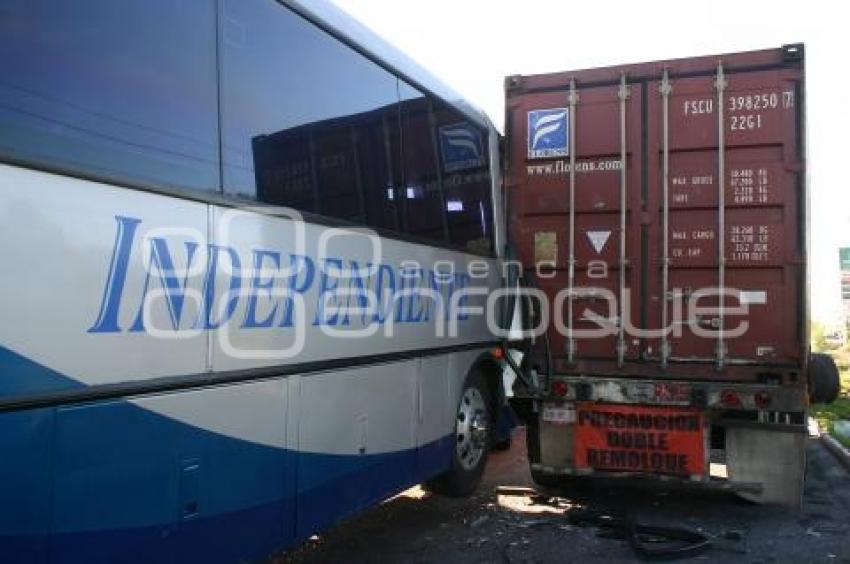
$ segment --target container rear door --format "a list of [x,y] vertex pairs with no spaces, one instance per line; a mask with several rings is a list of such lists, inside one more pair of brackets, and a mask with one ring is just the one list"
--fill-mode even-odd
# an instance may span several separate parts
[[[526,272],[547,295],[553,310],[552,344],[556,358],[611,360],[621,355],[625,359],[639,358],[640,341],[619,332],[620,318],[632,324],[639,324],[639,300],[630,297],[640,290],[641,214],[640,150],[642,89],[616,83],[576,89],[571,99],[569,90],[526,95],[513,101],[509,110],[511,147],[514,158],[510,179],[516,189],[512,191],[512,229]],[[571,287],[576,294],[571,306],[567,297]],[[571,201],[576,212],[570,214]]]
[[804,280],[804,213],[805,191],[802,131],[802,67],[794,62],[749,66],[747,53],[729,56],[728,66],[716,67],[717,59],[648,64],[576,73],[576,82],[536,76],[508,85],[507,130],[510,164],[508,183],[511,229],[528,277],[548,295],[552,312],[552,350],[557,372],[626,371],[630,374],[665,375],[669,366],[685,362],[705,376],[715,378],[715,369],[746,365],[799,365],[803,358]]
[[[800,199],[804,189],[799,128],[799,71],[785,69],[760,72],[724,73],[719,84],[717,72],[690,78],[670,77],[667,90],[661,81],[652,82],[649,114],[654,123],[650,124],[649,202],[652,224],[649,255],[644,262],[649,274],[651,319],[658,327],[666,323],[674,329],[667,340],[657,339],[652,349],[666,353],[671,360],[710,360],[720,364],[742,360],[762,363],[799,362],[801,299],[803,248]],[[724,311],[710,311],[724,294]],[[696,307],[710,308],[704,315]],[[669,219],[665,229],[665,208]]]

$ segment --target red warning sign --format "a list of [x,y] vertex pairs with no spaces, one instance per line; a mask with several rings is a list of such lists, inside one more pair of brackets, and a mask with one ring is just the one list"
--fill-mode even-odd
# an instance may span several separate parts
[[577,407],[574,458],[576,468],[624,472],[634,472],[688,476],[703,473],[705,468],[703,419],[701,411],[689,409],[590,403],[578,403]]

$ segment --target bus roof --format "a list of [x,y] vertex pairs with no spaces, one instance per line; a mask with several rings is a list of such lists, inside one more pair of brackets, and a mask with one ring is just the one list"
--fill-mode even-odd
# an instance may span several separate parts
[[455,107],[479,125],[488,128],[495,127],[485,112],[470,102],[426,69],[350,15],[327,0],[282,0],[285,4],[320,27],[390,70],[419,89],[434,95]]

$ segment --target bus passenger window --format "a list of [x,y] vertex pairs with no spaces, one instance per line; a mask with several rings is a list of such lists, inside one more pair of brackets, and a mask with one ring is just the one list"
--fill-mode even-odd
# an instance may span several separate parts
[[403,187],[400,204],[403,218],[403,229],[409,234],[430,240],[447,242],[449,237],[447,214],[444,201],[444,189],[440,175],[434,124],[434,104],[433,100],[407,84],[400,82],[400,91],[402,102],[401,108],[403,171]]
[[469,121],[462,115],[443,106],[435,111],[435,124],[439,141],[440,169],[447,210],[450,241],[455,245],[478,254],[492,254],[492,226],[493,218],[490,169],[487,132]]
[[398,98],[397,78],[278,3],[265,0],[225,0],[221,39],[223,62],[222,78],[224,187],[227,194],[373,226],[395,228],[397,222],[394,204],[395,188],[393,154],[398,151],[398,141],[391,131],[397,127]]
[[215,0],[147,0],[143,2],[32,0],[7,0],[0,4],[0,154],[69,172],[157,186],[217,191],[219,186],[216,65],[215,56]]

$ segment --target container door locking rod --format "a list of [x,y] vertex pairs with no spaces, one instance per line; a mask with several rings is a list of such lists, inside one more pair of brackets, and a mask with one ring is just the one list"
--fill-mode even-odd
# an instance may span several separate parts
[[567,319],[568,324],[567,347],[567,355],[568,363],[572,365],[575,361],[576,347],[573,331],[573,309],[575,277],[575,243],[576,215],[575,211],[576,173],[576,106],[579,100],[575,79],[571,79],[568,98],[569,112],[568,132],[569,136],[568,148],[570,160],[569,183],[569,240],[568,273],[568,295],[567,302],[568,306]]
[[619,253],[619,311],[617,349],[617,366],[622,368],[624,361],[626,347],[625,340],[625,319],[626,313],[624,309],[627,302],[626,297],[626,268],[627,264],[626,249],[627,199],[627,140],[626,121],[627,102],[630,96],[629,87],[626,80],[626,75],[622,74],[618,93],[620,112],[620,150],[621,154],[620,187],[620,230]]
[[669,177],[670,173],[669,160],[669,101],[672,88],[669,79],[669,72],[665,68],[659,89],[662,99],[662,149],[663,153],[662,162],[662,245],[662,290],[661,294],[662,322],[662,331],[660,355],[662,368],[667,369],[671,348],[669,341],[667,328],[669,324],[668,302],[670,301],[669,278],[669,267],[670,263],[669,248]]
[[725,237],[726,233],[725,206],[725,125],[724,111],[725,107],[724,95],[727,85],[722,63],[718,63],[715,87],[717,91],[718,121],[718,229],[717,237],[718,269],[718,324],[716,360],[716,367],[718,371],[724,369],[726,352],[724,338],[725,313],[724,309],[725,295]]

